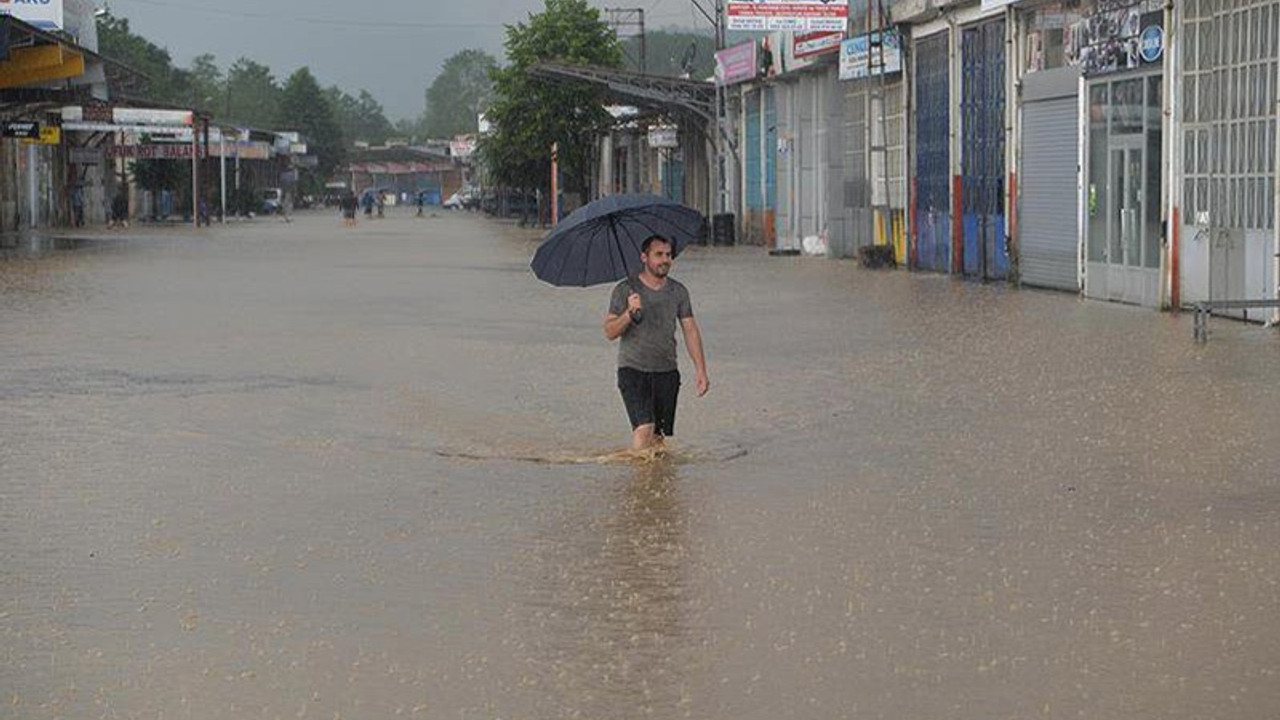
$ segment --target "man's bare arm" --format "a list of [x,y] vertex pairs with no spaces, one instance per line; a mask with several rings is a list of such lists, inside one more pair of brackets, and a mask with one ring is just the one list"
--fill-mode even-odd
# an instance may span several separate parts
[[604,333],[607,339],[611,341],[615,340],[622,336],[630,326],[632,321],[629,312],[625,312],[620,315],[610,313],[606,315],[604,326]]
[[691,316],[680,320],[689,355],[695,366],[697,391],[698,396],[704,396],[709,390],[710,384],[702,341],[701,331],[695,318]]

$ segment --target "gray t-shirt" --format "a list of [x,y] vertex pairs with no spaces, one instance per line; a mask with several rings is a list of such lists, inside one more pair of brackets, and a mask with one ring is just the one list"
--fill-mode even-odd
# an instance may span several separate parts
[[[634,282],[635,291],[640,294],[642,303],[642,323],[629,325],[619,341],[618,366],[647,372],[664,372],[678,369],[675,332],[677,320],[692,317],[693,313],[688,289],[675,279],[668,278],[661,290],[652,290],[637,278]],[[631,283],[623,281],[616,286],[612,293],[609,310],[610,314],[621,315],[626,311],[628,295],[633,292]]]

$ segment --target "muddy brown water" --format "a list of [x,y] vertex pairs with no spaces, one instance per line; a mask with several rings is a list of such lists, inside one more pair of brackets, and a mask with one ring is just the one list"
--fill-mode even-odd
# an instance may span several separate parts
[[0,717],[11,718],[1259,718],[1276,714],[1280,695],[1280,337],[1257,327],[1215,320],[1209,345],[1193,345],[1189,317],[905,273],[859,271],[848,262],[768,257],[756,248],[692,249],[676,263],[705,331],[714,387],[707,398],[682,397],[673,457],[649,463],[597,462],[626,442],[625,416],[613,385],[613,350],[599,331],[608,289],[564,290],[542,286],[526,271],[535,235],[473,216],[399,213],[347,230],[326,213],[203,231],[147,230],[43,250],[27,247],[0,258]]

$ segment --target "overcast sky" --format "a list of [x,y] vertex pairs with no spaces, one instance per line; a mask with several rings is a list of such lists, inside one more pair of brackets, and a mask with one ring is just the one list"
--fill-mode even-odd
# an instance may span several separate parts
[[[391,121],[419,115],[424,106],[423,93],[447,57],[466,48],[485,49],[501,59],[504,23],[519,22],[543,7],[542,0],[233,0],[107,0],[114,14],[128,18],[134,31],[169,50],[177,64],[186,67],[194,56],[207,52],[214,54],[223,68],[242,55],[270,66],[280,79],[302,66],[309,66],[323,85],[335,84],[352,93],[366,87],[384,106]],[[706,21],[697,15],[691,0],[594,0],[594,6],[645,8],[648,27],[705,27]]]

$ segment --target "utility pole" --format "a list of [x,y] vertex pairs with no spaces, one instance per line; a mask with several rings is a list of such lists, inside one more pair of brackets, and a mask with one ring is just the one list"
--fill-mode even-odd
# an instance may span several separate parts
[[639,41],[639,56],[638,69],[641,74],[647,74],[647,47],[645,28],[645,10],[641,8],[606,8],[605,12],[609,15],[608,25],[622,38],[623,34],[617,31],[623,28],[636,28]]
[[[714,135],[714,148],[715,154],[712,193],[710,204],[712,214],[725,211],[726,199],[725,176],[726,116],[724,104],[724,89],[717,80],[715,98],[715,117],[716,129]],[[725,16],[725,0],[689,0],[692,4],[705,19],[714,27],[715,51],[724,50],[726,43]]]

